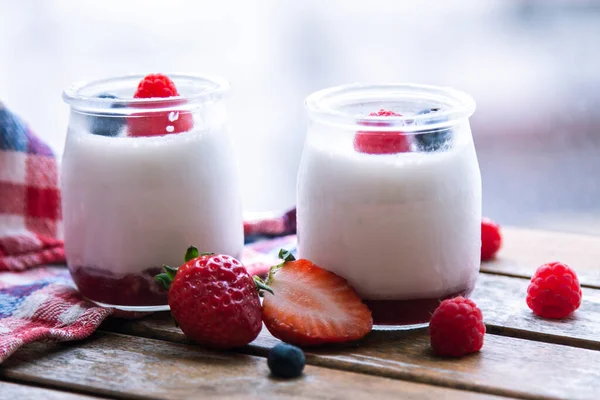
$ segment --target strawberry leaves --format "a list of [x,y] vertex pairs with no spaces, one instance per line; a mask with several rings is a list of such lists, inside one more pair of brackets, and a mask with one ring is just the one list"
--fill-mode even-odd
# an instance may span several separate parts
[[294,256],[291,251],[284,249],[280,249],[278,256],[279,259],[284,260],[281,263],[271,267],[269,271],[266,281],[257,276],[254,276],[253,279],[260,296],[263,296],[263,290],[267,291],[272,294],[275,294],[270,286],[269,286],[272,282],[274,274],[285,265],[286,262],[291,262],[297,260]]
[[[159,282],[164,289],[168,291],[172,282],[176,275],[178,268],[174,268],[167,265],[163,265],[165,272],[157,275],[153,278],[158,282]],[[200,253],[197,247],[193,246],[189,246],[186,251],[184,259],[186,263],[196,258],[206,256],[214,255],[216,253],[206,252]]]
[[159,274],[154,277],[155,280],[160,283],[163,288],[168,291],[173,280],[174,279],[178,269],[176,268],[171,267],[167,265],[163,265],[164,270],[167,272]]

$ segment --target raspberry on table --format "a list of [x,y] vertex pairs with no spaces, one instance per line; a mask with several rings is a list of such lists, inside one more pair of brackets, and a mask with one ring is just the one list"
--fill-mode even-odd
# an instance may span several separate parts
[[486,329],[481,311],[472,300],[460,297],[444,300],[435,311],[432,316],[429,327],[431,346],[434,352],[440,356],[444,356],[459,357],[469,353],[477,352],[482,348]]
[[500,231],[500,226],[494,221],[488,218],[484,217],[481,223],[481,238],[482,242],[481,247],[481,261],[487,261],[493,259],[500,248],[502,244],[502,237]]
[[578,278],[574,270],[567,265],[559,262],[553,262],[539,266],[532,278],[527,290],[527,296],[526,300],[529,307],[536,315],[545,318],[558,319],[567,317],[579,307],[581,303],[582,293]]

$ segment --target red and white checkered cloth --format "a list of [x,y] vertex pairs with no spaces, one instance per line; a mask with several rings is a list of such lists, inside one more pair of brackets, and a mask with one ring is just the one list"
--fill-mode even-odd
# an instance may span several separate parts
[[[77,291],[67,269],[62,266],[41,266],[50,263],[64,263],[64,254],[61,231],[60,193],[58,187],[57,163],[49,148],[36,137],[19,118],[12,114],[0,102],[0,364],[21,346],[38,341],[69,341],[82,339],[92,334],[108,316],[133,318],[140,315],[120,314],[111,309],[100,307],[85,300]],[[295,232],[295,210],[282,216],[244,223],[248,241],[256,240],[261,235],[273,238],[246,244],[242,260],[251,274],[263,274],[277,261],[277,253],[280,247],[295,250],[295,236],[271,237],[285,235]]]
[[30,131],[25,123],[0,103],[0,271],[19,271],[42,264],[64,262],[64,250],[61,238],[62,224],[57,162],[49,147]]

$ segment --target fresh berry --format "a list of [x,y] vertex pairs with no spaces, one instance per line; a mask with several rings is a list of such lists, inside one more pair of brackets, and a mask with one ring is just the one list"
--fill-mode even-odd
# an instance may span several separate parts
[[161,74],[149,74],[142,79],[139,83],[133,98],[161,98],[178,96],[179,94],[173,81],[165,75]]
[[[128,135],[133,137],[142,136],[154,136],[171,134],[189,131],[193,126],[193,117],[190,112],[176,111],[168,112],[156,112],[138,113],[129,117],[128,122]],[[138,85],[134,98],[140,99],[147,98],[166,98],[180,95],[173,81],[163,74],[149,74]],[[147,106],[159,107],[161,104],[155,103]]]
[[[117,136],[125,124],[125,120],[123,117],[115,116],[91,116],[89,119],[89,128],[92,133],[97,135],[114,137],[112,136]],[[117,99],[117,96],[107,93],[103,93],[97,96],[98,98],[109,99]],[[120,108],[120,105],[113,104],[110,108]]]
[[433,350],[437,355],[442,356],[460,357],[466,354],[479,351],[482,347],[486,330],[481,311],[472,300],[461,297],[454,297],[456,298],[444,300],[435,311],[432,316],[429,327],[430,339]]
[[158,275],[156,279],[169,289],[168,300],[172,315],[188,338],[208,347],[226,349],[244,346],[256,338],[261,330],[261,307],[254,281],[240,262],[227,255],[204,253],[198,256],[198,250],[192,246],[187,251],[184,264],[177,269],[165,266],[166,273]]
[[305,259],[296,260],[290,252],[281,249],[280,256],[284,261],[270,270],[266,283],[255,277],[259,288],[264,289],[263,312],[263,321],[268,330],[276,337],[283,341],[297,345],[304,346],[346,342],[360,339],[370,332],[372,328],[371,312],[345,280],[337,275],[322,268]]
[[[448,128],[420,131],[415,137],[420,149],[427,152],[443,150],[447,147],[452,137],[452,130]],[[440,108],[430,108],[418,112],[417,115],[433,114],[439,112]],[[438,118],[434,117],[426,123],[428,124],[442,123],[448,119],[440,117]]]
[[546,318],[558,319],[567,317],[579,307],[581,303],[582,293],[579,281],[574,270],[565,264],[558,262],[552,262],[539,267],[533,276],[527,290],[527,296],[526,300],[529,307],[536,315]]
[[[354,141],[354,149],[359,152],[369,154],[394,154],[410,151],[410,142],[408,136],[400,132],[396,132],[358,131],[355,136]],[[402,116],[392,111],[381,109],[380,111],[370,113],[369,116],[381,116],[385,117],[394,116]],[[386,122],[369,122],[364,124],[368,126],[387,126]]]
[[488,261],[493,259],[500,248],[502,244],[502,238],[500,230],[500,226],[492,220],[484,217],[481,223],[481,261]]
[[292,345],[285,343],[280,343],[270,349],[267,360],[270,371],[275,376],[283,378],[294,378],[301,375],[305,365],[305,356],[302,350]]

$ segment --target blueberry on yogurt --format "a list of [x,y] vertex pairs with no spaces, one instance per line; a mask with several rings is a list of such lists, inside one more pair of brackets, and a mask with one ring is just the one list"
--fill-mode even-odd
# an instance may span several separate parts
[[[417,142],[420,150],[428,152],[435,151],[439,151],[444,149],[448,146],[452,136],[452,132],[451,128],[440,128],[442,129],[425,130],[416,135],[415,136]],[[447,120],[445,117],[435,117],[435,116],[425,123],[427,124],[435,124],[443,122]],[[430,108],[418,112],[417,115],[422,115],[436,113],[441,110],[438,108]]]
[[[91,116],[89,119],[89,129],[94,134],[104,136],[117,136],[126,123],[125,118],[114,116]],[[117,96],[107,93],[102,93],[97,96],[98,98],[109,99],[117,99]],[[112,105],[111,108],[119,108],[119,105]]]

